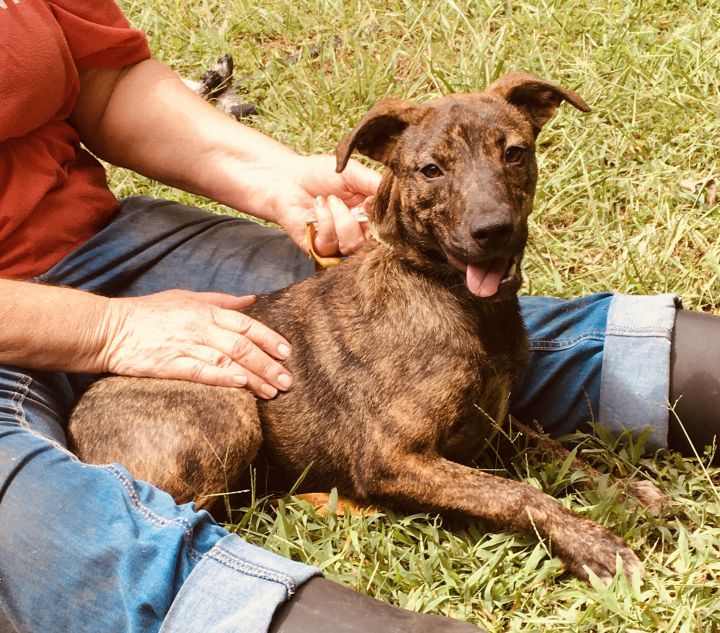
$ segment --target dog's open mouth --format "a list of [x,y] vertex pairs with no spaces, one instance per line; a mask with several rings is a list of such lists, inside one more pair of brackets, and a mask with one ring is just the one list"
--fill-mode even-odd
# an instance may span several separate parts
[[515,280],[518,270],[520,257],[497,257],[484,262],[474,263],[463,263],[446,251],[447,260],[455,267],[466,274],[466,284],[469,290],[473,295],[483,298],[488,298],[497,294],[503,285]]

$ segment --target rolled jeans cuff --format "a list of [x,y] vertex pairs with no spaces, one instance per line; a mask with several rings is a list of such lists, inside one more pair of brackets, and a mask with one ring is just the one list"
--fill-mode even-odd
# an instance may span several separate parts
[[247,543],[234,534],[228,534],[205,554],[183,584],[163,622],[160,633],[260,633],[268,630],[273,616],[279,605],[292,596],[301,584],[322,573],[316,568],[293,561]]
[[669,294],[653,296],[634,296],[615,294],[612,299],[608,313],[601,379],[599,411],[599,421],[616,434],[628,429],[636,436],[649,429],[645,443],[646,449],[653,450],[667,447],[669,408],[671,348],[676,311],[680,305],[678,297]]

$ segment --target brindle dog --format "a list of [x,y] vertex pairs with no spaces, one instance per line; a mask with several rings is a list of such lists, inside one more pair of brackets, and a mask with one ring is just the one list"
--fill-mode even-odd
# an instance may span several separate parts
[[539,532],[573,573],[587,579],[587,567],[606,580],[614,575],[619,554],[627,571],[641,570],[640,561],[622,540],[595,522],[578,517],[549,496],[525,484],[492,475],[467,465],[486,447],[495,427],[507,417],[509,398],[524,370],[529,348],[516,294],[521,284],[520,267],[536,185],[535,138],[563,100],[583,111],[590,110],[578,94],[524,73],[508,73],[480,93],[452,95],[421,105],[390,99],[381,100],[337,148],[337,169],[342,172],[353,149],[387,166],[378,192],[368,211],[379,235],[339,266],[258,300],[249,313],[289,339],[295,351],[285,364],[294,376],[294,389],[269,401],[256,401],[248,391],[177,381],[112,377],[97,382],[82,399],[71,418],[69,430],[75,451],[85,462],[121,461],[136,477],[154,483],[184,501],[231,489],[259,451],[285,486],[291,486],[311,462],[304,489],[338,488],[340,493],[362,501],[419,510],[465,513],[504,526]]

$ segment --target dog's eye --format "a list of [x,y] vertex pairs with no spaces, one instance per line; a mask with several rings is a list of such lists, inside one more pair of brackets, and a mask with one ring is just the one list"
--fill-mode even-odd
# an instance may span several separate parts
[[422,174],[426,177],[431,179],[441,177],[443,174],[442,170],[436,165],[434,164],[428,164],[420,170]]
[[524,157],[526,152],[526,148],[518,146],[510,146],[506,148],[504,158],[506,164],[517,164],[521,162]]

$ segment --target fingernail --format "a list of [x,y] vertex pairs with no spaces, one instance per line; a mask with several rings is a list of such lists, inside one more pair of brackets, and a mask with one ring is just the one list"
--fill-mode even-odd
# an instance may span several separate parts
[[268,384],[263,384],[261,388],[260,387],[261,394],[267,398],[273,398],[277,395],[278,391],[276,388]]
[[291,348],[286,344],[282,343],[278,345],[277,349],[278,353],[282,359],[288,358],[291,352]]
[[239,386],[245,386],[247,383],[247,377],[241,374],[237,374],[233,376],[233,382]]
[[284,373],[277,376],[277,381],[283,389],[288,389],[292,384],[292,379],[290,375]]

